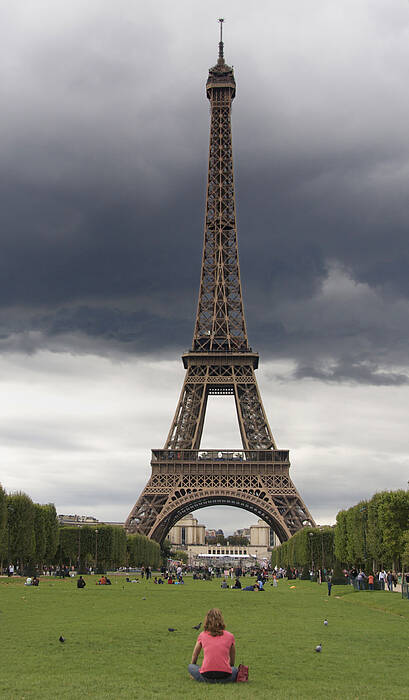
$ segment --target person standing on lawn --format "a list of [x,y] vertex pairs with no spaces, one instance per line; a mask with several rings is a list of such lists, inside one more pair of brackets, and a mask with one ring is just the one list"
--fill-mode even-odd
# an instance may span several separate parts
[[[235,682],[238,670],[234,665],[235,659],[235,640],[234,635],[225,630],[225,625],[221,611],[215,608],[208,611],[204,621],[204,629],[199,635],[193,651],[191,663],[188,667],[188,670],[193,679],[201,682],[220,683]],[[203,662],[201,667],[196,663],[199,655],[202,649],[204,654]]]

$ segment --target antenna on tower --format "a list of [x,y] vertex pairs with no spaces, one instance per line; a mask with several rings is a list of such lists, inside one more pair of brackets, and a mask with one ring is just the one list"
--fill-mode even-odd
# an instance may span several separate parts
[[219,60],[221,60],[221,62],[224,62],[223,46],[223,26],[224,18],[219,18],[218,21],[220,25],[220,30],[219,51]]

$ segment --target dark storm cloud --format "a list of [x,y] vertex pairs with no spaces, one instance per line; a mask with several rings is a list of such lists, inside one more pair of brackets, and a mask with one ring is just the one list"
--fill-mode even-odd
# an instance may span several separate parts
[[[0,220],[2,248],[0,263],[0,350],[30,352],[42,348],[101,353],[183,350],[190,344],[199,282],[209,109],[203,93],[207,67],[215,59],[215,44],[201,42],[193,35],[184,37],[155,13],[155,28],[131,14],[114,21],[106,9],[65,24],[54,19],[48,27],[25,27],[25,37],[15,16],[9,21],[12,43],[4,66],[2,127],[4,135],[0,173]],[[296,363],[295,378],[308,376],[327,381],[398,385],[408,380],[401,368],[407,366],[409,275],[408,195],[409,147],[406,134],[409,109],[402,59],[407,60],[403,34],[397,33],[395,50],[387,43],[392,19],[384,26],[381,7],[369,14],[373,27],[350,50],[328,45],[327,69],[306,30],[299,51],[265,41],[252,53],[246,41],[225,51],[235,61],[238,86],[233,121],[241,262],[250,341],[263,355],[291,359]],[[371,61],[359,53],[361,44],[367,47]],[[336,51],[341,51],[344,62],[337,63]],[[335,21],[327,33],[336,32]],[[339,281],[350,280],[350,289]]]
[[294,378],[298,379],[302,379],[307,377],[314,378],[329,382],[348,381],[352,381],[380,386],[399,386],[403,384],[409,384],[409,377],[403,373],[386,372],[380,371],[379,367],[374,363],[366,364],[346,361],[344,360],[327,369],[323,369],[319,367],[300,365],[294,373]]

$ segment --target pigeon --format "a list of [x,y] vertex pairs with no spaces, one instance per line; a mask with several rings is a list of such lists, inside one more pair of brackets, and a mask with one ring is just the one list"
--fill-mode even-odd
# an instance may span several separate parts
[[173,628],[169,627],[168,630],[169,632],[173,632],[176,631],[176,628]]
[[315,651],[319,653],[320,652],[322,651],[322,644],[320,644],[316,646]]
[[142,597],[142,600],[146,600],[146,597]]
[[192,627],[192,629],[194,629],[199,630],[201,626],[202,622],[199,622],[198,624]]
[[324,625],[327,626],[328,625],[328,621],[326,618],[324,621]]
[[59,637],[59,641],[62,643],[64,643],[66,641],[64,637],[62,635]]

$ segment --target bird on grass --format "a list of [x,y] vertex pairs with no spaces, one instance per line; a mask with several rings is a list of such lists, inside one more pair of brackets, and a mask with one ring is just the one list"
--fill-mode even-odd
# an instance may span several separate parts
[[328,621],[326,618],[324,621],[324,625],[327,626],[328,625]]
[[199,622],[198,624],[192,627],[192,629],[194,629],[199,630],[201,626],[202,622]]
[[142,597],[142,600],[146,600],[146,597]]
[[61,635],[59,638],[60,643],[64,643],[66,641],[64,637]]
[[178,631],[175,629],[177,628],[173,628],[169,627],[168,630],[170,632]]
[[319,653],[320,652],[322,651],[322,644],[320,644],[315,647],[315,651]]

